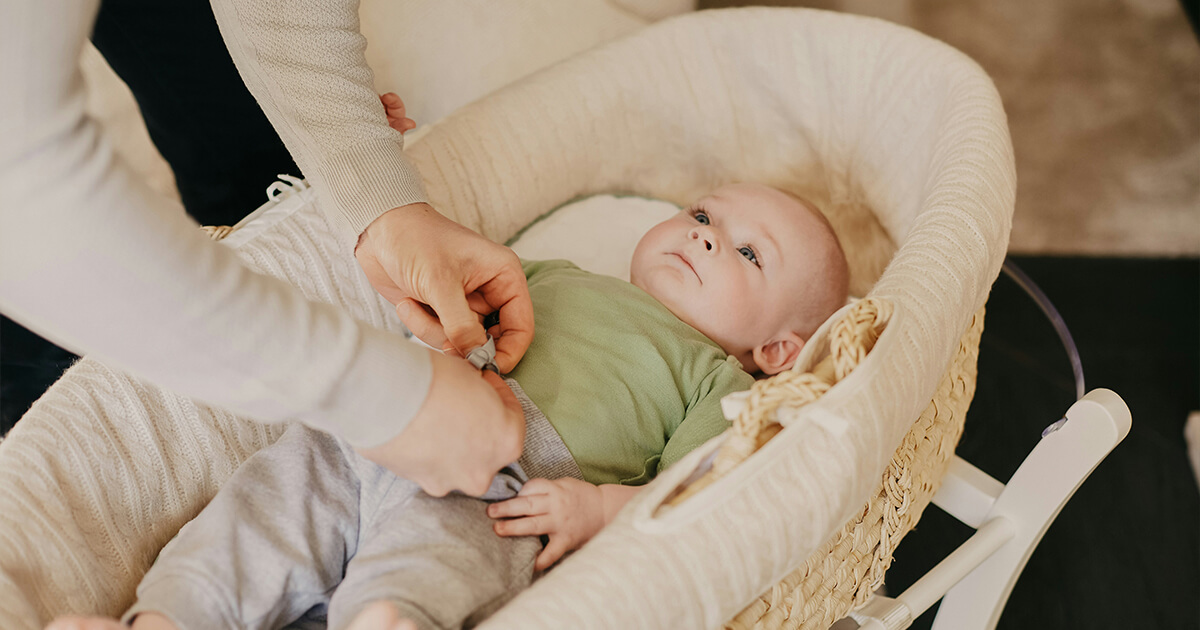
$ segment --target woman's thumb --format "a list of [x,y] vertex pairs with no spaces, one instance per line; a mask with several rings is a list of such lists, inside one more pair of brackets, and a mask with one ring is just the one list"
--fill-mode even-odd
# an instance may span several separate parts
[[471,350],[486,343],[487,336],[477,314],[469,307],[465,292],[451,284],[447,288],[437,289],[428,303],[436,313],[448,341],[464,356]]

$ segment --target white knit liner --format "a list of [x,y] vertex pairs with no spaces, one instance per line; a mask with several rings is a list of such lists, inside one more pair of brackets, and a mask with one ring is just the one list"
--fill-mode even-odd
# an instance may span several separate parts
[[[973,313],[983,304],[1006,250],[1016,185],[1011,146],[999,97],[983,70],[955,50],[909,30],[872,19],[799,9],[747,9],[693,14],[672,19],[523,80],[447,118],[409,149],[436,208],[502,242],[540,214],[578,196],[621,191],[683,203],[730,180],[764,182],[808,196],[826,211],[850,253],[853,290],[889,299],[896,311],[872,353],[856,371],[817,402],[797,410],[784,431],[734,471],[671,512],[654,509],[721,438],[691,454],[640,493],[611,526],[485,624],[489,628],[698,628],[718,626],[803,561],[847,521],[875,489],[888,459],[930,399]],[[282,428],[256,425],[139,382],[86,359],[68,372],[0,444],[0,628],[38,628],[54,615],[69,612],[119,613],[131,602],[136,582],[174,531],[199,510],[242,459],[276,438]],[[320,214],[307,205],[236,245],[250,265],[298,284],[313,299],[338,303],[380,327],[399,330],[389,307],[373,292]],[[283,203],[303,203],[304,193]]]

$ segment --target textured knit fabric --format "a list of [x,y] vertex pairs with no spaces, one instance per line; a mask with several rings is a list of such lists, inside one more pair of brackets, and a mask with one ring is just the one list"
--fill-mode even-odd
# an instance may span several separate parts
[[[116,160],[95,122],[83,114],[84,92],[78,69],[79,52],[96,16],[97,0],[18,0],[0,3],[0,83],[0,168],[0,307],[8,316],[68,349],[87,352],[168,387],[264,421],[299,420],[363,445],[377,445],[398,434],[422,403],[431,378],[427,353],[325,304],[310,303],[292,286],[248,271],[229,250],[209,242],[177,204],[155,195]],[[356,227],[392,207],[422,199],[417,172],[403,160],[400,135],[388,128],[363,59],[354,1],[333,0],[307,4],[253,0],[229,0],[213,5],[239,66],[301,167],[324,189],[321,205],[342,231],[336,247],[349,256]]]
[[386,210],[425,199],[419,172],[404,158],[402,135],[388,126],[365,59],[366,41],[359,29],[358,0],[215,0],[212,5],[220,29],[241,76],[307,178],[314,184],[328,217],[342,232],[350,248],[367,225]]
[[534,558],[543,546],[536,537],[497,537],[483,506],[514,497],[529,478],[581,477],[564,444],[515,380],[506,379],[524,410],[527,429],[520,462],[497,473],[488,491],[478,498],[454,494],[437,499],[358,454],[345,442],[299,425],[291,425],[281,438],[246,461],[196,519],[187,524],[164,549],[138,587],[138,601],[122,617],[127,623],[144,611],[164,614],[183,630],[214,628],[279,628],[304,617],[327,617],[329,628],[343,628],[371,602],[387,598],[423,629],[456,628],[474,624],[496,610],[532,582]]
[[[863,507],[905,432],[928,404],[972,316],[984,302],[1005,254],[1015,192],[1013,157],[1001,102],[990,79],[977,65],[945,44],[880,20],[808,10],[756,9],[699,13],[665,21],[630,37],[543,71],[458,111],[409,148],[435,208],[501,242],[543,213],[579,196],[621,190],[685,205],[724,181],[757,181],[805,195],[823,208],[847,250],[853,283],[894,304],[894,314],[874,349],[854,373],[814,404],[779,413],[787,428],[731,473],[673,510],[657,508],[718,444],[720,437],[689,454],[646,486],[600,534],[484,623],[484,628],[715,628],[797,566]],[[52,615],[73,611],[121,613],[154,555],[247,455],[277,436],[277,425],[253,425],[85,359],[58,382],[0,445],[0,627],[39,629]],[[305,295],[338,303],[383,328],[400,329],[389,306],[370,291],[318,209],[305,204],[237,247],[258,268],[297,284]],[[799,365],[820,356],[820,339],[809,343]]]
[[390,600],[423,630],[458,628],[495,610],[533,581],[533,563],[542,543],[535,537],[499,537],[485,511],[488,502],[514,497],[522,482],[502,472],[492,486],[498,491],[482,499],[455,494],[440,498],[427,496],[415,483],[402,479],[357,454],[343,442],[301,425],[293,425],[279,440],[247,460],[196,519],[186,525],[164,549],[138,588],[138,601],[124,616],[127,621],[142,611],[163,613],[182,630],[233,628],[272,630],[286,626],[306,614],[320,616],[327,611],[328,625],[334,630],[343,628],[372,601]]
[[589,273],[566,261],[526,261],[524,265],[535,310],[536,336],[522,361],[510,374],[546,416],[567,445],[587,482],[643,485],[681,457],[729,427],[720,409],[720,398],[729,393],[749,389],[754,380],[714,342],[673,315],[666,307],[634,285],[615,278]]

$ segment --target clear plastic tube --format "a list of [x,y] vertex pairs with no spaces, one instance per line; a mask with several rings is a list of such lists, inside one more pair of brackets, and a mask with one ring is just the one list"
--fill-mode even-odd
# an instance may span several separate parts
[[1068,355],[1071,365],[1074,377],[1077,399],[1082,398],[1086,392],[1083,369],[1078,350],[1065,322],[1053,304],[1045,294],[1029,276],[1024,273],[1010,258],[1006,258],[1001,269],[1011,278],[1027,293],[1031,296],[1052,324],[1062,343]]

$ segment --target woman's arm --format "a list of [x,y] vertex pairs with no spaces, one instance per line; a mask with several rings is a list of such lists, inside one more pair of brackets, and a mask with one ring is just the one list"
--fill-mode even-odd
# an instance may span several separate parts
[[427,204],[420,174],[404,155],[402,135],[390,127],[364,55],[366,42],[359,29],[358,0],[213,0],[213,9],[220,29],[241,76],[318,195],[321,207],[342,233],[348,251],[353,251],[375,289],[399,307],[409,300],[431,307],[438,317],[429,322],[414,303],[398,311],[403,321],[431,346],[452,348],[463,354],[487,341],[477,316],[500,311],[497,363],[503,373],[513,369],[531,342],[535,323],[526,283],[515,253],[443,217]]
[[366,227],[389,209],[426,201],[420,174],[403,155],[403,136],[389,127],[364,55],[366,41],[359,29],[358,0],[214,0],[212,4],[217,23],[238,71],[302,171],[316,189],[325,213],[344,235],[349,250]]
[[[436,400],[425,404],[433,382],[430,353],[399,337],[360,322],[331,305],[307,301],[296,287],[243,267],[233,251],[206,238],[178,204],[155,194],[115,157],[97,122],[86,115],[78,59],[98,9],[98,0],[8,0],[0,6],[0,98],[0,311],[70,350],[86,352],[166,388],[266,422],[297,420],[344,438],[358,446],[391,446],[376,459],[396,471],[411,451],[442,453],[451,441],[461,458],[445,456],[440,461],[471,461],[471,470],[440,470],[438,488],[474,488],[519,454],[523,427],[520,412],[477,372],[465,373]],[[459,415],[473,424],[470,431],[443,435],[429,429],[421,442],[396,437],[410,425],[438,426],[438,410],[448,403],[459,404],[468,388],[476,400],[487,400],[486,413]]]
[[97,12],[97,0],[13,0],[0,7],[0,79],[7,88],[0,91],[0,256],[0,309],[19,322],[74,351],[90,353],[168,388],[268,422],[296,419],[363,444],[377,444],[399,433],[421,405],[430,383],[429,355],[402,340],[362,324],[332,306],[308,302],[295,287],[245,268],[232,251],[208,240],[177,203],[152,193],[113,153],[97,122],[86,115],[78,59]]

